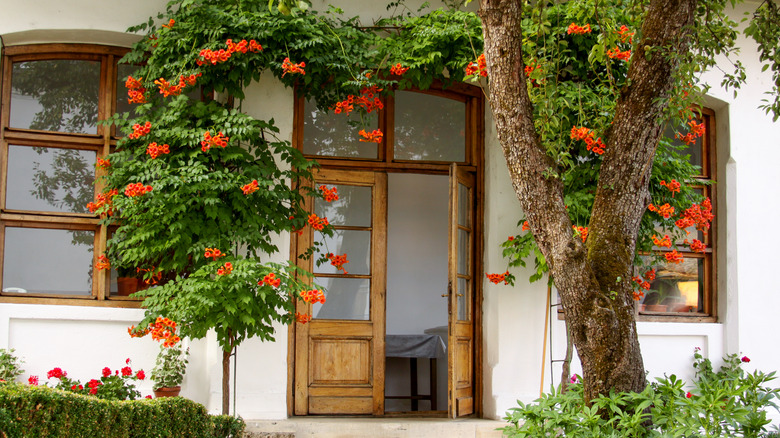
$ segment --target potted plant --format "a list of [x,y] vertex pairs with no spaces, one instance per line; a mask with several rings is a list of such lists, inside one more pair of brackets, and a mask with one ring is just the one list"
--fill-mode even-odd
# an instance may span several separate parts
[[17,376],[21,375],[24,371],[21,367],[23,361],[14,355],[14,349],[7,350],[5,349],[0,349],[0,382],[7,381],[9,382],[14,380]]
[[178,396],[184,376],[188,362],[188,350],[183,350],[180,343],[170,346],[161,345],[156,361],[155,365],[151,372],[151,380],[154,382],[153,389],[155,397],[173,397]]

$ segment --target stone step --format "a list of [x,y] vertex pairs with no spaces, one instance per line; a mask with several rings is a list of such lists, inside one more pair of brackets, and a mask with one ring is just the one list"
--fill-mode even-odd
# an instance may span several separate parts
[[459,419],[455,420],[440,418],[355,418],[341,417],[337,418],[296,417],[283,420],[246,420],[247,425],[245,438],[306,438],[310,437],[325,438],[422,438],[499,438],[503,435],[497,428],[505,426],[506,422],[483,419]]

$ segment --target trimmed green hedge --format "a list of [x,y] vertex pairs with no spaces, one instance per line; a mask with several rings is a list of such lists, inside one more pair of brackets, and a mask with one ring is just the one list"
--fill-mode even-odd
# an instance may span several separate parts
[[151,438],[176,437],[211,438],[236,438],[241,436],[245,426],[242,419],[229,416],[213,416],[208,414],[204,406],[182,397],[120,401],[110,401],[63,391],[43,386],[33,386],[14,383],[0,384],[0,438],[46,437],[89,438]]

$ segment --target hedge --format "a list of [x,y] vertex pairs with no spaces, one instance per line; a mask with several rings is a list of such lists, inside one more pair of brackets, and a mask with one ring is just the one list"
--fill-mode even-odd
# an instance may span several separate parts
[[48,437],[87,438],[155,438],[174,437],[211,438],[237,438],[242,435],[245,425],[244,421],[239,417],[209,415],[204,406],[182,397],[118,401],[109,401],[42,386],[33,386],[15,383],[0,384],[0,438]]

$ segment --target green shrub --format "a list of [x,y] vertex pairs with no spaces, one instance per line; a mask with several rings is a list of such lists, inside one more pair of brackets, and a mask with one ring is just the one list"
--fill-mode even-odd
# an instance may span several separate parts
[[0,438],[46,437],[89,438],[161,438],[166,437],[223,438],[240,437],[245,425],[241,418],[209,415],[202,405],[180,397],[121,401],[111,401],[46,387],[31,386],[13,383],[0,385]]
[[735,355],[726,356],[722,367],[715,373],[710,360],[702,357],[697,350],[694,355],[695,379],[692,386],[686,390],[684,383],[674,375],[657,379],[641,393],[614,393],[594,399],[589,407],[584,403],[582,385],[578,383],[568,385],[565,392],[555,388],[530,405],[518,401],[519,407],[510,409],[506,419],[510,424],[503,429],[505,435],[511,437],[714,437],[769,437],[778,435],[767,431],[770,421],[767,417],[766,408],[778,408],[775,402],[780,390],[768,387],[767,383],[775,378],[774,372],[768,374],[758,371],[747,373],[741,368],[741,364],[750,360],[746,357],[740,358]]

